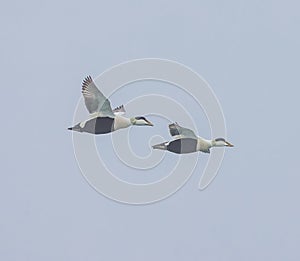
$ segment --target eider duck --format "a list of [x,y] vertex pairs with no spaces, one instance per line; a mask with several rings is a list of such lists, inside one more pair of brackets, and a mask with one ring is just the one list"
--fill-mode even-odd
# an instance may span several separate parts
[[79,123],[72,127],[67,129],[70,130],[80,132],[85,132],[93,134],[103,134],[110,133],[114,131],[134,125],[135,126],[153,126],[153,124],[144,117],[140,116],[139,117],[127,118],[122,116],[125,112],[124,106],[122,105],[113,110],[112,109],[109,101],[100,91],[95,84],[91,76],[87,76],[84,80],[82,84],[82,92],[84,99],[86,107],[90,114],[90,119]]
[[187,128],[182,127],[176,122],[169,125],[169,130],[170,134],[174,137],[174,140],[168,142],[164,142],[153,146],[152,145],[153,149],[166,150],[174,153],[181,154],[191,153],[200,151],[206,153],[210,153],[210,147],[223,147],[225,146],[230,147],[234,146],[223,138],[218,138],[211,140],[207,140],[201,137],[196,136],[194,132]]

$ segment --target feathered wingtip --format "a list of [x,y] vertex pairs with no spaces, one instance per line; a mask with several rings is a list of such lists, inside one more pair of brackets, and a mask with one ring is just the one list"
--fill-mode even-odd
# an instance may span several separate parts
[[126,111],[125,110],[124,105],[120,105],[122,106],[119,106],[114,109],[113,108],[113,113],[116,115],[120,115],[125,114]]
[[93,83],[93,80],[91,76],[89,75],[83,80],[82,85],[82,90],[83,90],[87,88],[89,84]]
[[177,122],[173,122],[175,123],[169,124],[169,129],[171,136],[173,136],[180,135],[180,131],[181,127]]
[[181,126],[176,122],[169,124],[169,127],[173,127],[171,126],[175,127],[178,126],[176,127]]

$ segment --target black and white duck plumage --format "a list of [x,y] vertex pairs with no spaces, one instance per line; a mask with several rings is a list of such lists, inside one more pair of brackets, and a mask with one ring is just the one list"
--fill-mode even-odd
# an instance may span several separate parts
[[154,125],[143,116],[128,118],[122,116],[125,112],[124,106],[122,105],[118,107],[113,110],[109,101],[97,87],[94,82],[91,76],[87,76],[84,80],[82,84],[82,92],[84,99],[86,107],[90,114],[90,118],[87,120],[79,123],[72,127],[67,129],[70,130],[80,132],[85,132],[93,134],[104,134],[112,132],[123,128],[127,128],[130,126],[152,126]]
[[234,146],[223,138],[219,138],[211,140],[207,140],[201,137],[196,136],[194,132],[187,128],[182,127],[176,122],[169,125],[169,129],[170,135],[174,137],[174,140],[166,142],[152,146],[154,148],[152,149],[166,150],[174,153],[181,154],[191,153],[199,151],[206,153],[210,153],[210,148],[215,147],[223,147],[225,146],[232,147]]

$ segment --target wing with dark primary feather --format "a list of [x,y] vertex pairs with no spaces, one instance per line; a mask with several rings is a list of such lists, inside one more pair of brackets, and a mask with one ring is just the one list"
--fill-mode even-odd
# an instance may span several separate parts
[[87,107],[88,111],[92,114],[99,111],[99,115],[104,116],[109,116],[114,117],[114,113],[113,112],[109,101],[99,90],[95,84],[91,76],[87,76],[84,80],[82,84],[82,93],[84,97],[86,107]]
[[114,109],[113,108],[113,113],[116,115],[122,115],[126,113],[124,106],[125,105],[120,105],[122,106],[119,106]]
[[197,137],[193,131],[187,128],[182,127],[176,122],[169,125],[169,131],[171,136],[174,136],[174,138],[180,138],[184,137],[189,138],[197,138]]

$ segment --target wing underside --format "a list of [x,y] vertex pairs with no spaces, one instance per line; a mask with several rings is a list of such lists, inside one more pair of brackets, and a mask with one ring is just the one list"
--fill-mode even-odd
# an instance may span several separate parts
[[98,113],[99,115],[103,116],[107,116],[114,117],[114,114],[111,107],[110,102],[97,87],[94,82],[91,76],[87,76],[84,80],[82,84],[82,93],[84,97],[85,103],[86,106],[90,114]]

